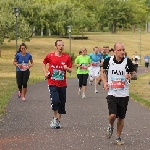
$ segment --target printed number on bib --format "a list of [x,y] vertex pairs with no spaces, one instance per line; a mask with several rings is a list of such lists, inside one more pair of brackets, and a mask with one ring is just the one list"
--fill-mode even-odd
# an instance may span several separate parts
[[98,62],[92,62],[92,66],[95,67],[101,66],[100,65],[100,63]]
[[125,77],[112,77],[111,80],[111,85],[110,85],[112,90],[124,90],[125,86]]
[[22,71],[27,71],[25,70],[29,69],[29,67],[27,63],[22,63],[20,69]]
[[83,71],[87,70],[87,65],[86,64],[82,64],[80,67],[80,70]]
[[52,74],[51,79],[58,80],[64,80],[64,71],[60,70],[54,69]]

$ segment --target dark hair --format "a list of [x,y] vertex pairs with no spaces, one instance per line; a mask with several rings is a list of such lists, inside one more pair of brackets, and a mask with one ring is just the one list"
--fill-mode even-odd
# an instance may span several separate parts
[[21,47],[24,46],[25,46],[26,50],[27,48],[27,47],[25,43],[22,43],[19,48],[19,51],[21,51]]
[[109,51],[109,52],[113,51],[114,53],[114,49],[112,47]]
[[82,54],[82,51],[79,51],[79,55]]
[[109,46],[103,46],[103,48],[109,48]]
[[57,46],[57,42],[63,41],[61,40],[56,40],[55,42],[55,46]]
[[[22,43],[19,47],[19,49],[16,53],[16,54],[21,52],[21,47],[24,46],[25,46],[26,50],[27,49],[27,45],[26,47],[25,43]],[[16,56],[16,55],[15,54],[15,56]]]

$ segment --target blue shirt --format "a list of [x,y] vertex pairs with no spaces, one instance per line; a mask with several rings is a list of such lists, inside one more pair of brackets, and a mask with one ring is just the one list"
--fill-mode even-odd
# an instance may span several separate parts
[[91,63],[92,67],[100,67],[100,61],[102,58],[102,57],[101,53],[96,53],[98,54],[92,53],[90,55]]
[[[30,59],[31,62],[32,59],[32,55],[31,57],[30,53],[26,53],[26,55],[24,56],[22,56],[22,53],[17,53],[14,59],[16,59],[17,63],[17,64],[28,65]],[[16,67],[16,71],[23,71],[18,67]],[[24,69],[24,71],[25,71],[25,70]]]
[[94,54],[96,53],[92,53],[89,55],[92,62],[97,62],[101,60],[102,58],[102,57],[101,53]]
[[145,63],[149,63],[149,61],[150,57],[148,56],[144,56],[144,59]]

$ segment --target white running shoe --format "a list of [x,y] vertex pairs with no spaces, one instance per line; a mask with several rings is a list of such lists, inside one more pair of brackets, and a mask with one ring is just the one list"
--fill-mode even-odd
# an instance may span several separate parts
[[53,118],[51,122],[50,127],[54,129],[60,129],[61,128],[60,123],[58,120],[58,118]]
[[113,133],[113,129],[115,128],[109,126],[106,132],[106,135],[107,139],[110,139]]
[[82,97],[82,98],[86,98],[85,94],[83,92]]
[[96,91],[95,89],[95,93],[98,93],[97,89]]
[[125,143],[121,140],[120,136],[119,138],[116,138],[116,144],[119,145],[123,145]]

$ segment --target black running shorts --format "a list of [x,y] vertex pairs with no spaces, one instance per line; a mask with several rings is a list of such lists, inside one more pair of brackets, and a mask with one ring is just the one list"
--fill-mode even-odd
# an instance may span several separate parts
[[52,110],[56,111],[57,109],[58,111],[58,113],[61,114],[66,114],[65,108],[66,98],[66,87],[59,87],[51,85],[49,85],[48,88],[50,93],[50,97]]
[[145,63],[145,67],[148,68],[149,67],[149,63]]
[[106,98],[107,100],[109,112],[109,115],[114,114],[116,114],[116,117],[118,117],[122,119],[124,119],[126,115],[127,108],[129,99],[129,96],[125,97],[115,97],[112,95],[108,95]]

